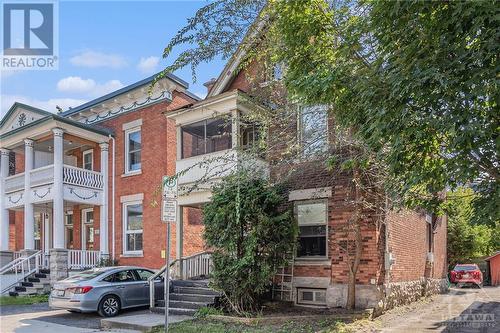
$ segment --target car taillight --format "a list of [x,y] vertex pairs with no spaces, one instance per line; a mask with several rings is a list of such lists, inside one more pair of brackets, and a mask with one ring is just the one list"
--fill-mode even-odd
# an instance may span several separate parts
[[81,287],[69,288],[66,290],[75,294],[84,294],[90,291],[90,290],[94,288],[91,286],[85,286]]

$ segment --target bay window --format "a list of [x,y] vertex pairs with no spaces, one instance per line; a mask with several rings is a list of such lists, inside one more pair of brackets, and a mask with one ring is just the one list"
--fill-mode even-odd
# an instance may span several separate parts
[[231,119],[219,118],[212,118],[206,120],[200,121],[187,125],[181,127],[181,158],[186,158],[220,151],[232,148],[232,136],[231,138],[232,128]]
[[323,258],[327,256],[327,222],[328,218],[327,200],[310,200],[312,201],[295,202],[295,210],[299,228],[298,246],[297,253],[297,257],[314,257]]

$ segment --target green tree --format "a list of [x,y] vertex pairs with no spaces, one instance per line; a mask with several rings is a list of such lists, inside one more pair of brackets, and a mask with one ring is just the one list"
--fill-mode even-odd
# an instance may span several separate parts
[[239,314],[249,311],[254,311],[259,309],[261,297],[269,288],[273,277],[280,266],[286,264],[285,254],[292,252],[296,240],[297,228],[290,211],[283,208],[286,202],[280,187],[270,184],[263,178],[250,175],[246,172],[242,171],[225,178],[222,182],[213,189],[212,200],[203,207],[205,231],[204,235],[207,246],[214,249],[213,258],[214,268],[211,278],[211,286],[224,294],[232,310]]
[[[498,161],[499,143],[498,81],[500,45],[498,38],[500,7],[496,1],[410,1],[300,0],[218,0],[203,7],[171,41],[165,49],[164,56],[168,57],[175,46],[190,44],[165,71],[171,71],[191,63],[193,72],[199,63],[211,60],[218,56],[228,58],[240,43],[246,44],[253,57],[269,56],[273,61],[286,63],[284,81],[290,97],[309,103],[332,104],[336,119],[347,128],[351,128],[386,164],[395,180],[391,185],[394,192],[405,200],[405,204],[437,209],[443,197],[435,194],[448,186],[452,188],[473,182],[480,196],[476,197],[477,214],[482,214],[491,226],[500,220],[500,205]],[[242,38],[248,29],[265,31],[265,39],[258,33],[250,33],[247,39]]]
[[455,191],[450,193],[446,211],[448,215],[448,261],[451,268],[456,264],[470,261],[475,258],[478,258],[490,255],[496,248],[498,240],[494,238],[495,232],[495,228],[488,225],[477,220],[477,216],[474,211],[473,201],[476,195],[472,189],[468,188],[460,188]]

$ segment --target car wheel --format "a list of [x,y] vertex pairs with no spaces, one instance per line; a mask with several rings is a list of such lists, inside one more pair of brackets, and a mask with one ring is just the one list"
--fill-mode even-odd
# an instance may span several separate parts
[[112,317],[117,316],[120,310],[120,302],[117,296],[109,295],[103,298],[99,304],[98,311],[99,315],[103,316],[104,317]]

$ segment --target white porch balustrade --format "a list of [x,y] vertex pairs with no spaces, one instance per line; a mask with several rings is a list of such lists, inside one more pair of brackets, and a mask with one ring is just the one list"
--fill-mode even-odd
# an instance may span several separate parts
[[68,250],[68,269],[73,270],[80,270],[97,267],[99,266],[101,259],[101,251],[85,250]]
[[103,189],[103,177],[102,173],[88,170],[71,166],[65,165],[63,168],[63,183],[101,190]]
[[19,173],[5,178],[5,193],[10,193],[25,189],[24,188],[24,171],[23,173]]

